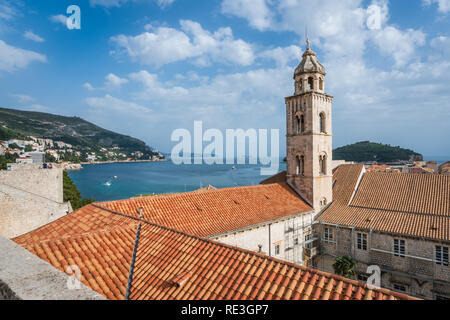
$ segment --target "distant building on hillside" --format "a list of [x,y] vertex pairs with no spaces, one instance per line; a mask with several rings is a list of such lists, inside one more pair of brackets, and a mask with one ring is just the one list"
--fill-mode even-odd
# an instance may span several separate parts
[[30,152],[29,155],[32,159],[32,163],[38,164],[46,162],[45,161],[45,153],[43,152]]
[[438,173],[439,171],[438,165],[437,162],[433,161],[428,161],[425,166],[425,167],[433,170],[433,173]]
[[23,164],[29,164],[33,163],[33,161],[32,157],[27,156],[25,157],[19,157],[16,159],[16,163]]

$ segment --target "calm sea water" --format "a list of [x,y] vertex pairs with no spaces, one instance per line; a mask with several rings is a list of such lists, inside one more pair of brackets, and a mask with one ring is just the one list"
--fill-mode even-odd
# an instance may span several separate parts
[[[236,170],[232,170],[233,165],[182,165],[178,166],[169,161],[157,163],[123,163],[92,165],[84,165],[82,170],[69,172],[70,176],[84,197],[93,198],[98,201],[104,201],[124,199],[143,194],[150,194],[175,193],[195,190],[208,185],[220,188],[250,185],[256,185],[268,177],[260,175],[260,165],[235,165]],[[286,170],[285,164],[280,162],[280,171]]]

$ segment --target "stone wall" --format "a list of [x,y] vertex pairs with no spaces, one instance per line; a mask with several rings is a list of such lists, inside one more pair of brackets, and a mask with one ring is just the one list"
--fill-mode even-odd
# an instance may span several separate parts
[[39,196],[61,203],[63,202],[63,170],[59,168],[49,169],[36,169],[36,167],[32,165],[28,166],[24,165],[12,171],[0,171],[0,185],[2,184],[20,189]]
[[0,237],[0,300],[105,300],[105,298],[96,292],[81,283],[78,289],[69,289],[68,283],[69,277],[64,273],[56,269],[51,265],[35,256],[30,252],[11,241],[4,238]]
[[11,171],[0,171],[0,236],[11,238],[24,234],[62,217],[72,211],[70,203],[63,203],[63,170],[59,168],[49,169],[39,169],[34,165],[24,165],[17,167]]
[[49,223],[64,216],[72,211],[70,203],[59,203],[15,188],[0,184],[0,236],[11,238],[24,234]]

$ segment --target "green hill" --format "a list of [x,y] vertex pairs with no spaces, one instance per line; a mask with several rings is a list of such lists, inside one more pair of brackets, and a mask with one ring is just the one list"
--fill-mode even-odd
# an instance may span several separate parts
[[381,163],[403,161],[419,161],[423,160],[422,155],[411,150],[402,148],[398,146],[393,146],[377,143],[373,143],[368,141],[364,141],[338,148],[333,151],[333,160],[342,160],[360,162],[376,161]]
[[152,156],[157,154],[141,140],[128,136],[116,133],[99,127],[78,117],[67,117],[45,113],[24,111],[2,108],[0,108],[0,140],[7,140],[15,138],[22,139],[31,136],[65,142],[72,145],[74,150],[85,152],[98,152],[102,148],[111,149],[115,147],[119,148],[121,152],[131,157],[132,153],[139,151],[143,153],[143,158],[147,159]]

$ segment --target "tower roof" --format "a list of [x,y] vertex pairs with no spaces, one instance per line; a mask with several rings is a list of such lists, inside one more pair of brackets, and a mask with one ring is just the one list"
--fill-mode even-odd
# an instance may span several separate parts
[[300,75],[306,73],[319,73],[325,75],[326,75],[326,70],[324,66],[319,62],[316,56],[316,53],[310,49],[310,42],[308,38],[307,40],[307,48],[305,52],[303,54],[303,59],[295,70],[294,76]]

